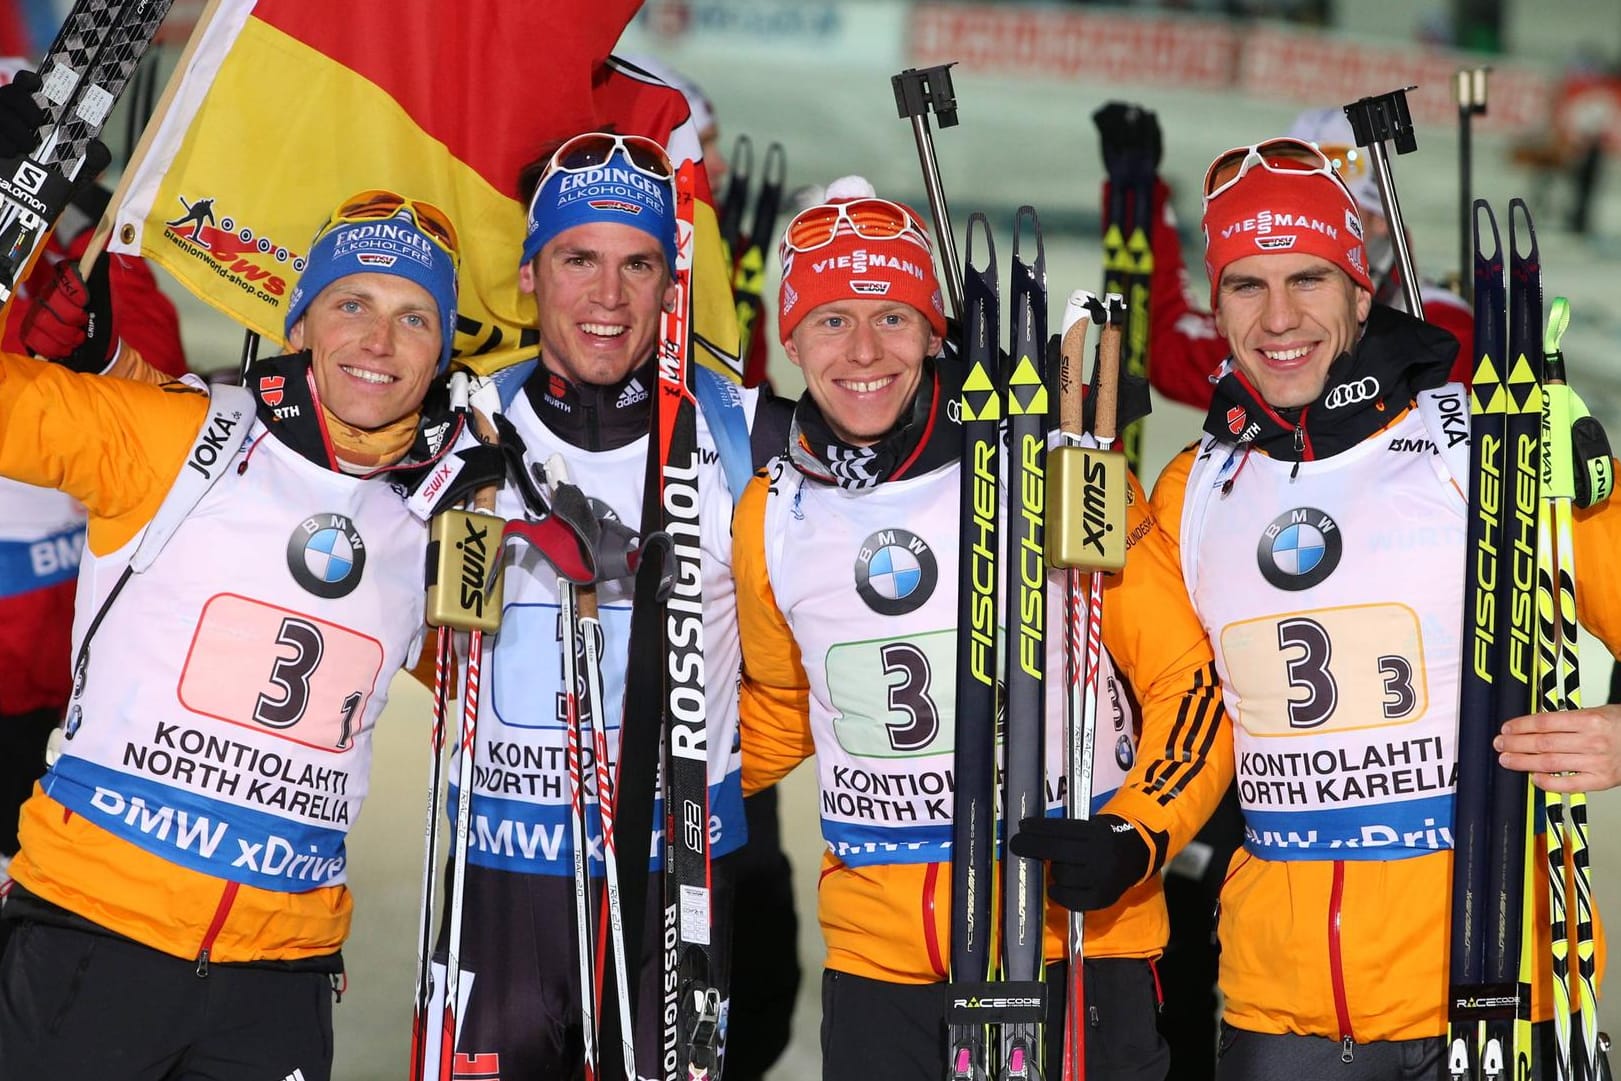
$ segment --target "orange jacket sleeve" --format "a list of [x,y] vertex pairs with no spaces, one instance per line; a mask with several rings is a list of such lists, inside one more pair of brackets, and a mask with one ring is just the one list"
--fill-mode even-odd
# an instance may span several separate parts
[[743,657],[740,705],[740,733],[744,795],[751,795],[779,781],[815,751],[809,716],[808,682],[794,637],[779,609],[769,581],[765,559],[764,519],[770,480],[764,473],[752,478],[733,516],[733,571],[736,583],[737,615]]
[[28,484],[62,490],[85,504],[90,516],[88,543],[95,554],[106,554],[122,546],[151,518],[166,496],[208,408],[207,395],[182,383],[162,385],[75,373],[53,364],[14,354],[0,353],[0,474]]
[[1105,808],[1133,822],[1151,846],[1153,874],[1198,832],[1224,795],[1234,773],[1232,742],[1208,639],[1187,594],[1173,533],[1163,527],[1141,486],[1132,478],[1127,520],[1129,549],[1125,568],[1108,582],[1104,591],[1103,636],[1111,657],[1128,679],[1138,701],[1142,719],[1138,757],[1120,789]]
[[[1621,505],[1614,494],[1606,503],[1573,512],[1572,537],[1576,570],[1576,599],[1580,623],[1605,644],[1612,656],[1621,656],[1621,578],[1615,570],[1616,553],[1621,552]],[[1612,472],[1618,464],[1612,458]]]

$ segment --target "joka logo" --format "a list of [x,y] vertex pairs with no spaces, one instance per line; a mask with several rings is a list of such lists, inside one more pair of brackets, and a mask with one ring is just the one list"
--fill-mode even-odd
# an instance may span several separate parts
[[259,396],[266,406],[273,407],[280,405],[284,398],[285,386],[285,377],[277,375],[266,375],[259,380]]
[[1371,376],[1350,382],[1336,385],[1329,391],[1324,406],[1329,409],[1336,409],[1374,399],[1379,395],[1381,389],[1378,380]]
[[1236,405],[1228,409],[1225,417],[1228,428],[1235,436],[1242,432],[1247,420],[1247,413],[1242,407]]
[[1265,529],[1258,545],[1257,558],[1261,574],[1272,585],[1283,590],[1296,591],[1311,588],[1325,580],[1334,571],[1341,559],[1343,543],[1338,525],[1328,514],[1310,507],[1289,510],[1275,518]]
[[854,568],[857,592],[870,609],[882,615],[903,615],[917,610],[933,595],[938,579],[937,561],[931,549],[921,538],[905,529],[880,529],[862,542]]
[[316,596],[332,599],[347,596],[361,580],[365,562],[365,544],[350,518],[337,514],[324,513],[311,516],[297,526],[290,537],[286,551],[288,568],[299,585]]

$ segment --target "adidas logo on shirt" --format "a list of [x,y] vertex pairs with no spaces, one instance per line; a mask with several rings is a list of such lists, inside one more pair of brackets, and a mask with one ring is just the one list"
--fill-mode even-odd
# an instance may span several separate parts
[[636,405],[647,398],[647,392],[638,379],[631,382],[624,388],[615,404],[615,408],[622,409]]
[[303,1073],[301,1068],[295,1068],[293,1072],[285,1076],[281,1081],[306,1081],[306,1077]]

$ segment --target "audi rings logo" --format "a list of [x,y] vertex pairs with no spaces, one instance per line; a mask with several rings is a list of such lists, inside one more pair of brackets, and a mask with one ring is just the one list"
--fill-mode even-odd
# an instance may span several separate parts
[[1376,378],[1369,376],[1355,381],[1338,385],[1330,390],[1325,403],[1326,408],[1335,409],[1375,399],[1380,393],[1380,384]]

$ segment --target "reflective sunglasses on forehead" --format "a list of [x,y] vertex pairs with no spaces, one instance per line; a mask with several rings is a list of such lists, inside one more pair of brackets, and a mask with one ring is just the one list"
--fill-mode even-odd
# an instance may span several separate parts
[[616,153],[620,153],[637,170],[657,180],[668,182],[674,177],[675,170],[665,148],[655,140],[641,136],[594,132],[576,136],[566,141],[555,151],[541,177],[541,183],[557,172],[581,172],[607,164]]
[[858,237],[868,240],[889,240],[908,235],[928,251],[933,251],[928,236],[907,209],[899,204],[876,197],[866,197],[843,202],[817,205],[802,211],[789,222],[782,241],[783,250],[801,253],[816,250],[831,243],[843,223]]
[[459,263],[459,246],[456,229],[444,211],[430,203],[408,198],[384,189],[372,189],[356,195],[337,208],[318,235],[324,235],[338,224],[386,220],[405,212],[416,226],[450,255],[454,263]]
[[1349,183],[1367,174],[1368,170],[1368,156],[1360,147],[1337,144],[1319,144],[1322,152],[1330,161],[1342,179]]
[[1205,205],[1231,187],[1254,167],[1278,174],[1320,174],[1331,177],[1343,184],[1330,160],[1315,144],[1290,137],[1279,137],[1249,146],[1233,148],[1220,155],[1207,170],[1203,189]]

